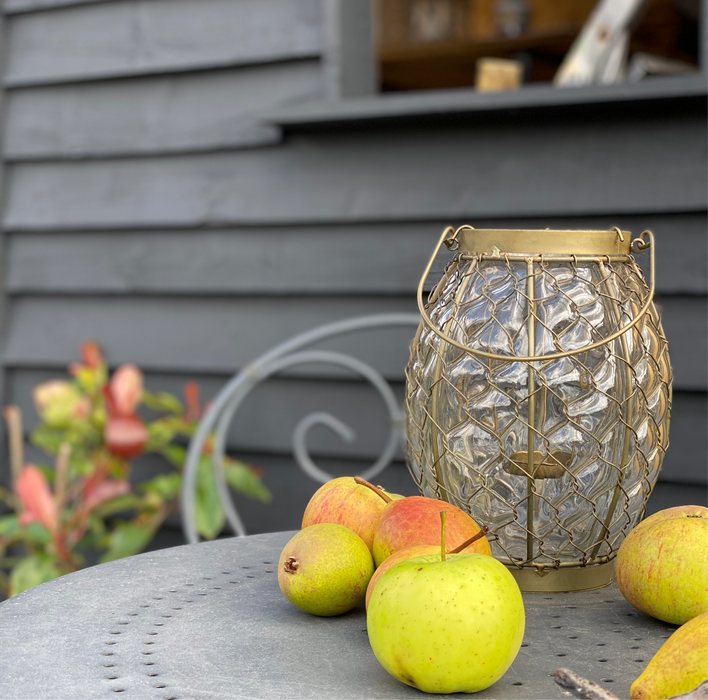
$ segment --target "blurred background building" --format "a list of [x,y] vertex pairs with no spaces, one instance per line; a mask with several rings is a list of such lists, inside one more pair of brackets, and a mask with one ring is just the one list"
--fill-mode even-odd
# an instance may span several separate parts
[[[653,0],[633,22],[616,75],[605,83],[562,88],[552,81],[596,3],[592,0],[380,0],[372,5],[366,0],[4,0],[3,184],[3,403],[19,403],[32,427],[31,388],[63,372],[87,337],[101,343],[112,365],[134,361],[147,372],[148,386],[179,393],[185,380],[198,380],[206,397],[214,395],[230,375],[273,345],[319,324],[361,314],[416,310],[414,294],[419,275],[444,225],[466,223],[479,227],[653,229],[658,241],[657,293],[675,372],[671,443],[661,477],[665,495],[706,503],[707,278],[706,197],[706,2]],[[336,473],[357,473],[377,456],[386,438],[385,409],[365,383],[315,366],[265,383],[241,410],[231,434],[230,451],[262,467],[275,500],[267,506],[238,499],[250,532],[298,528],[301,511],[316,486],[296,469],[290,456],[291,430],[306,413],[327,409],[357,430],[358,439],[350,446],[321,428],[311,434],[311,453]],[[401,397],[410,331],[390,329],[330,345],[347,347],[385,374]],[[490,66],[512,69],[511,90],[482,91],[480,58],[513,61]],[[401,454],[381,479],[390,490],[414,492]],[[142,460],[143,473],[161,469],[159,462]]]

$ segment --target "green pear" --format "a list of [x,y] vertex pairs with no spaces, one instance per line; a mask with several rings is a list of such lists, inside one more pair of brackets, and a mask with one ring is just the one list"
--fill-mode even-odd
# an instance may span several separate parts
[[368,635],[373,652],[385,669],[398,680],[426,692],[434,693],[475,692],[485,689],[501,678],[516,657],[523,639],[525,620],[523,601],[518,585],[506,567],[490,556],[472,553],[446,554],[442,550],[441,554],[420,556],[397,564],[387,571],[378,582],[369,601],[367,620]]
[[667,622],[680,625],[698,615],[708,611],[708,508],[701,506],[679,506],[658,512],[638,524],[629,534],[620,547],[616,559],[615,574],[618,586],[625,598],[640,611]]
[[323,523],[309,526],[298,533],[287,543],[281,554],[278,566],[278,582],[282,592],[289,601],[306,612],[321,616],[332,616],[341,614],[351,609],[364,598],[369,581],[374,572],[373,558],[365,542],[355,533],[342,525]]
[[644,671],[631,686],[630,696],[632,700],[660,700],[691,691],[703,682],[708,680],[708,613],[703,613],[683,625],[672,634],[651,660]]

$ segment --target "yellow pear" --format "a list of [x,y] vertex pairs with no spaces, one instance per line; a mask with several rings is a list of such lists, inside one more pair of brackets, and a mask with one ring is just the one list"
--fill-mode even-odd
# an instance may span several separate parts
[[632,700],[661,700],[677,695],[689,692],[708,679],[708,613],[703,613],[683,625],[672,634],[651,660],[644,671],[631,686],[630,696]]

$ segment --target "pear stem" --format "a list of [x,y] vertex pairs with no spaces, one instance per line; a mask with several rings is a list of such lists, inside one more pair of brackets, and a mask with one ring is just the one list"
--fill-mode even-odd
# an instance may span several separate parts
[[462,552],[465,549],[472,544],[485,536],[490,532],[489,526],[485,526],[480,530],[473,536],[449,552],[450,554],[454,554]]
[[441,527],[441,562],[446,562],[445,539],[446,512],[446,511],[440,511]]
[[380,488],[374,485],[369,482],[358,476],[354,476],[354,481],[358,484],[367,487],[373,491],[383,499],[385,503],[390,503],[393,499]]

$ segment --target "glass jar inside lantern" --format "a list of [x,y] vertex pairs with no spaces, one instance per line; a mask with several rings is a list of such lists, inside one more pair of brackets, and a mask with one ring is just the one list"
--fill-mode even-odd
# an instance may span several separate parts
[[[418,300],[423,319],[411,349],[406,392],[408,464],[422,494],[454,503],[491,528],[493,553],[510,567],[522,590],[563,591],[597,588],[612,581],[612,561],[622,540],[642,516],[667,447],[671,399],[671,371],[666,340],[653,302],[654,236],[648,231],[633,241],[624,231],[534,231],[478,230],[465,226],[444,231],[419,285]],[[456,254],[424,306],[423,287],[443,243]],[[648,287],[632,253],[650,249],[652,287]]]

